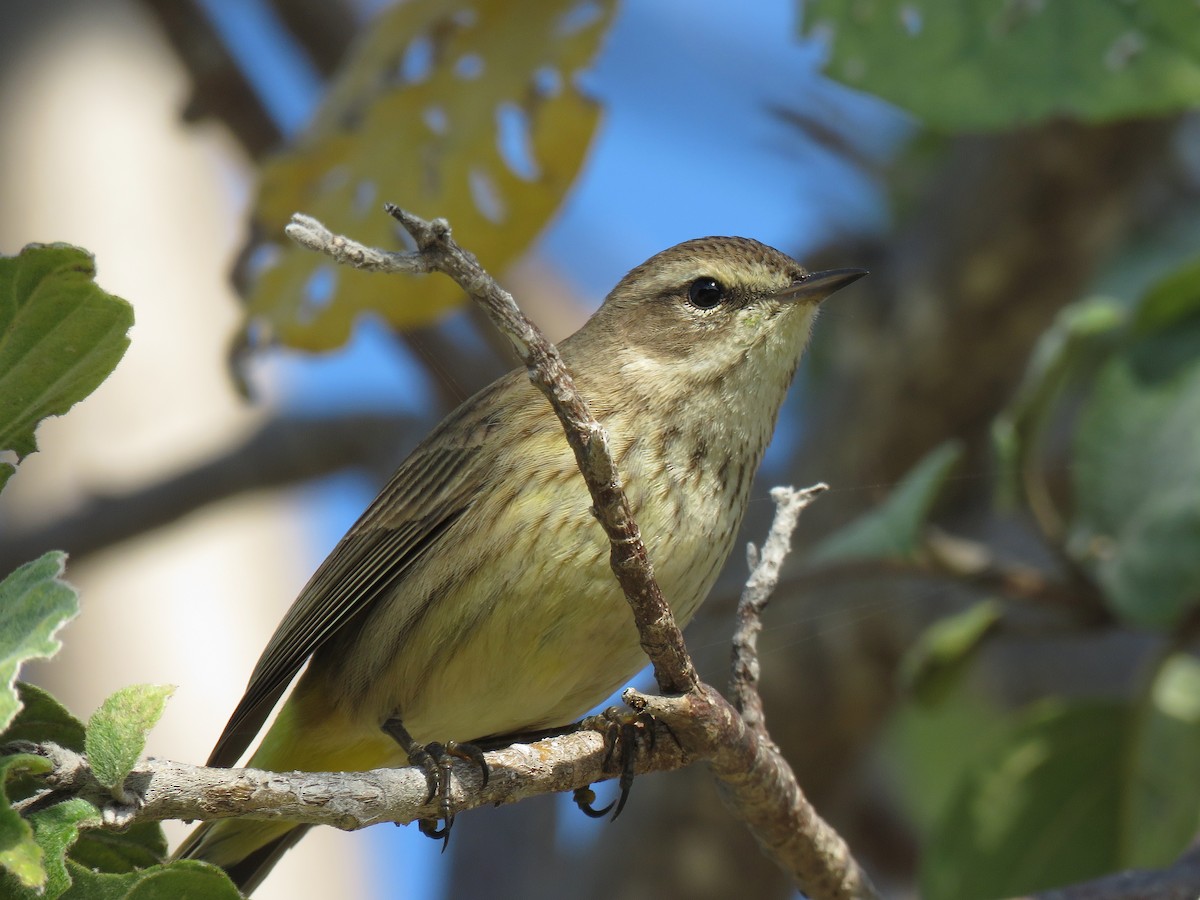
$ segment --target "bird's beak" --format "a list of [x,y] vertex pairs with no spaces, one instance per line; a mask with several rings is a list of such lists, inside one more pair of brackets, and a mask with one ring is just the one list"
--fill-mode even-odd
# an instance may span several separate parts
[[781,300],[803,300],[818,302],[869,273],[865,268],[844,268],[810,273],[795,281],[777,295]]

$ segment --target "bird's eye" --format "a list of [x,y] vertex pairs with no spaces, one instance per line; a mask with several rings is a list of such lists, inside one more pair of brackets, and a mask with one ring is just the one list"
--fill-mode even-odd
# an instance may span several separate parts
[[688,291],[689,302],[694,306],[700,309],[711,309],[718,305],[725,297],[725,290],[721,283],[710,277],[703,277],[697,279],[690,284]]

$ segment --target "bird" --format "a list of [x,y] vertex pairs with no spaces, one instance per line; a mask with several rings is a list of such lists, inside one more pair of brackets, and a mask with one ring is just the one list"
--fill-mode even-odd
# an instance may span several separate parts
[[[296,675],[301,675],[247,765],[266,770],[355,771],[420,762],[425,745],[463,744],[568,725],[608,697],[647,664],[630,609],[609,567],[609,544],[557,417],[520,367],[463,401],[415,448],[307,583],[271,637],[207,763],[231,767],[241,758]],[[558,346],[578,388],[603,426],[660,587],[682,628],[712,587],[735,542],[756,474],[823,299],[867,273],[858,267],[810,272],[785,253],[747,237],[703,237],[663,250],[626,274],[582,327]],[[226,819],[198,825],[174,855],[218,864],[247,895],[309,827],[280,821]]]

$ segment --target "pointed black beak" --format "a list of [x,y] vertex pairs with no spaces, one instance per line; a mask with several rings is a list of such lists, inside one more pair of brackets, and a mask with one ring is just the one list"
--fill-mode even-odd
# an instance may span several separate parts
[[868,274],[868,270],[860,268],[843,268],[810,273],[793,282],[791,285],[779,292],[778,297],[787,300],[804,300],[819,302],[835,292],[847,286]]

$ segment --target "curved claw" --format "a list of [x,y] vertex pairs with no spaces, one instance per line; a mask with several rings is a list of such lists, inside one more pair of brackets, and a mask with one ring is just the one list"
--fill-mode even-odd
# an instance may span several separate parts
[[481,775],[481,787],[487,787],[490,771],[482,749],[473,743],[462,743],[450,741],[444,746],[445,753],[475,765],[479,768]]
[[655,720],[651,714],[645,712],[633,713],[619,707],[610,707],[597,716],[589,717],[580,724],[584,727],[601,732],[605,738],[606,750],[602,768],[607,771],[619,771],[619,794],[616,800],[602,810],[595,810],[592,804],[595,798],[590,789],[576,790],[574,799],[577,805],[587,815],[598,818],[612,810],[612,820],[616,819],[624,809],[632,787],[639,740],[643,733],[647,734],[650,750],[655,746]]
[[[594,806],[596,798],[595,792],[589,787],[576,788],[573,794],[573,799],[579,809],[586,815],[592,818],[604,818],[613,807],[613,802],[598,811]],[[624,801],[622,796],[622,806]]]
[[423,746],[409,734],[398,716],[393,716],[382,724],[382,730],[396,740],[404,750],[412,764],[420,766],[425,772],[428,788],[424,803],[428,804],[437,799],[442,826],[438,826],[439,819],[419,819],[419,830],[425,836],[443,841],[443,853],[447,846],[454,819],[454,811],[451,799],[451,767],[453,758],[458,758],[479,766],[482,783],[486,788],[489,778],[489,770],[482,750],[473,744],[450,741],[445,744],[433,742]]
[[449,817],[443,826],[439,827],[437,819],[422,819],[418,820],[418,827],[421,834],[432,839],[442,839],[442,854],[446,851],[453,822],[453,817]]

